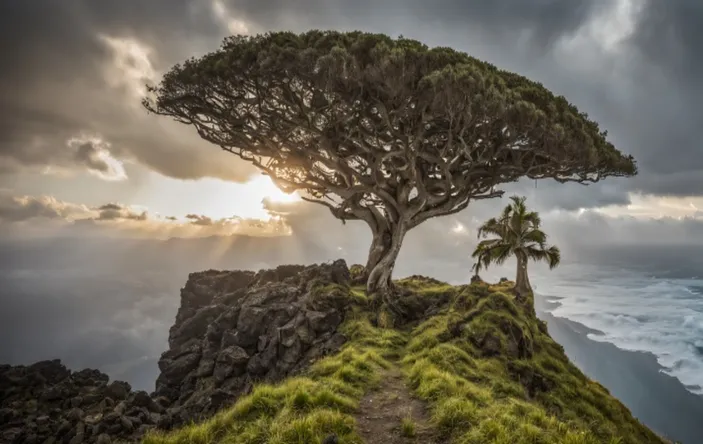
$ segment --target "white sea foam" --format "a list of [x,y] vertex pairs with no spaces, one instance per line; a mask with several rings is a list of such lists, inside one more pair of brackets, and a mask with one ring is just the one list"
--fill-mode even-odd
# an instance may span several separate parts
[[613,271],[580,266],[570,269],[566,267],[559,273],[534,277],[536,292],[544,296],[557,296],[562,298],[557,301],[560,305],[546,308],[554,315],[578,322],[603,334],[589,334],[590,339],[611,343],[625,350],[648,352],[654,354],[666,373],[677,378],[693,393],[703,394],[703,280],[698,278],[684,279],[664,279],[624,270]]

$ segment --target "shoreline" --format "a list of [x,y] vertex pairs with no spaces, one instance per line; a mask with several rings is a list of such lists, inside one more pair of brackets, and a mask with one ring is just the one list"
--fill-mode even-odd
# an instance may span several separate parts
[[595,341],[589,338],[588,334],[603,334],[578,322],[555,316],[548,312],[549,306],[559,302],[536,294],[535,303],[538,317],[547,322],[549,333],[555,341],[562,345],[569,359],[586,375],[602,384],[618,399],[629,408],[633,415],[657,433],[671,440],[679,441],[684,444],[698,444],[703,436],[703,396],[692,393],[676,378],[663,372],[665,368],[659,364],[655,355],[649,352],[623,350],[611,343]]

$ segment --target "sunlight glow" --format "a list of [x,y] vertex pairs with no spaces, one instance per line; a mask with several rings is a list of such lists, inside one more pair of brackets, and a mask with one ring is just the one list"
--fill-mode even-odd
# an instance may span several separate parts
[[457,221],[452,229],[452,232],[455,234],[465,234],[467,231],[466,227],[461,223]]
[[264,198],[267,198],[274,202],[283,203],[287,203],[301,201],[300,197],[296,192],[288,194],[279,189],[268,176],[262,175],[249,180],[245,185],[250,187],[256,190],[257,194],[262,194]]

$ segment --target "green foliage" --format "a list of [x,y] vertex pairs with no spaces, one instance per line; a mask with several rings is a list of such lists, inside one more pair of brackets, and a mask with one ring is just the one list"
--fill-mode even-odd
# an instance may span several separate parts
[[525,202],[525,197],[512,196],[512,203],[506,206],[499,218],[492,218],[487,221],[478,229],[478,238],[494,237],[480,241],[471,256],[476,259],[473,269],[477,276],[481,269],[487,269],[492,263],[501,264],[513,255],[517,258],[518,266],[518,273],[516,279],[516,284],[519,290],[524,293],[531,291],[527,274],[527,260],[546,261],[551,269],[560,264],[561,256],[560,250],[555,246],[547,246],[547,236],[541,229],[541,220],[537,212],[528,211]]
[[525,197],[511,196],[512,203],[506,206],[499,218],[492,218],[487,221],[479,228],[478,233],[479,238],[491,235],[495,238],[481,241],[477,246],[472,255],[476,259],[475,270],[485,269],[492,263],[502,264],[512,255],[526,259],[546,261],[552,269],[560,263],[560,251],[556,246],[546,247],[547,235],[540,229],[541,219],[537,213],[528,211],[525,202]]
[[[417,122],[422,121],[425,131],[420,134],[421,151],[431,151],[449,128],[463,135],[461,122],[472,123],[471,117],[479,110],[490,119],[502,120],[496,134],[509,143],[516,137],[529,137],[530,149],[550,155],[532,157],[535,176],[576,176],[582,180],[595,180],[610,175],[629,175],[637,173],[633,159],[618,152],[606,139],[607,133],[563,97],[555,96],[541,84],[446,47],[431,48],[415,40],[361,32],[312,31],[306,33],[276,32],[253,36],[235,36],[225,39],[220,50],[175,66],[165,75],[160,85],[149,88],[154,96],[144,101],[144,105],[151,111],[195,124],[205,138],[224,147],[233,145],[254,153],[273,157],[274,172],[292,182],[303,180],[305,176],[295,174],[300,167],[321,176],[314,164],[302,162],[281,164],[288,154],[298,160],[312,160],[306,149],[326,149],[320,144],[306,144],[318,134],[310,130],[308,118],[311,114],[322,115],[320,133],[343,140],[355,135],[354,125],[338,126],[338,120],[356,111],[381,135],[401,127],[414,138],[418,133]],[[489,161],[497,149],[492,136],[475,139],[441,147],[458,150],[462,146],[475,147],[475,153],[468,153],[467,161]],[[301,130],[295,145],[284,148],[275,143],[273,152],[262,152],[270,144],[259,142],[276,139],[287,140],[291,125]],[[220,116],[217,97],[228,97],[229,114]],[[201,125],[196,116],[204,113],[214,120],[214,129]],[[504,180],[511,181],[528,172],[505,169]],[[259,105],[256,115],[248,112],[246,93]],[[514,166],[508,150],[501,150],[499,161]],[[386,142],[371,138],[363,142],[372,150],[381,148],[373,144]],[[327,176],[324,181],[334,181],[334,185],[344,186],[344,179]],[[259,140],[247,139],[247,134],[255,128]],[[486,160],[477,154],[485,149],[492,151]],[[448,165],[460,171],[463,161]],[[345,143],[340,149],[353,150],[354,145]],[[275,124],[254,126],[262,121]],[[433,117],[420,120],[421,114]],[[455,125],[446,125],[452,118]]]

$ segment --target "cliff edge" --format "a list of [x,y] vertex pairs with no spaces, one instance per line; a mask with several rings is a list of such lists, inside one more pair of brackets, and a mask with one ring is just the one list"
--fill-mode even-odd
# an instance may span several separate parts
[[256,273],[247,271],[208,271],[191,274],[181,293],[181,306],[169,336],[169,348],[160,359],[155,393],[133,392],[126,382],[109,382],[107,376],[94,370],[70,372],[57,361],[45,361],[29,366],[0,366],[0,443],[87,443],[144,442],[148,444],[183,443],[401,443],[610,443],[633,444],[666,442],[642,425],[601,385],[590,380],[569,362],[560,346],[549,337],[545,324],[535,317],[530,299],[519,305],[510,294],[510,283],[454,286],[416,275],[396,282],[403,292],[400,304],[413,318],[394,322],[384,316],[376,316],[362,288],[355,286],[345,261],[313,266],[284,266]]

